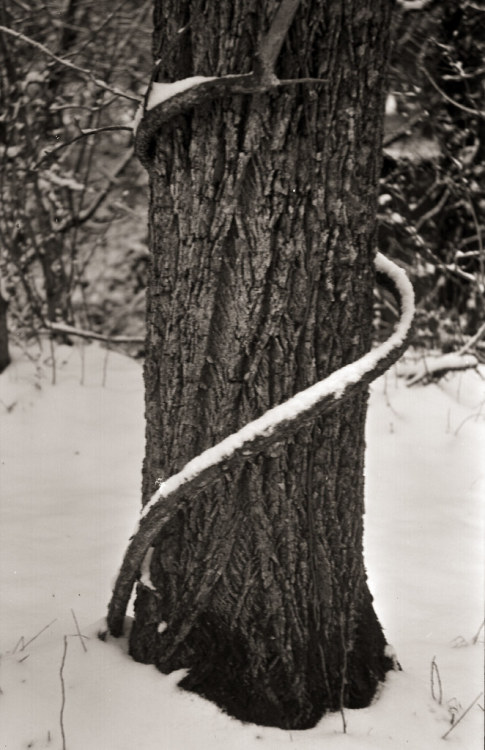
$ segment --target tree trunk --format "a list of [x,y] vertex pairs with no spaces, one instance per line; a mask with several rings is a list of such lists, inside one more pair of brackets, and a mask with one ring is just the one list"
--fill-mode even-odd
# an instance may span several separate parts
[[[153,258],[148,304],[148,336],[145,367],[147,436],[144,472],[144,504],[148,501],[160,480],[179,470],[187,461],[264,412],[370,350],[375,221],[390,20],[389,0],[310,0],[299,7],[278,61],[279,78],[319,77],[326,83],[281,87],[275,93],[225,97],[168,122],[158,135],[151,175],[150,233]],[[391,663],[366,581],[362,550],[366,392],[239,468],[230,471],[166,525],[146,561],[148,569],[138,586],[130,651],[137,660],[154,664],[164,672],[187,668],[182,685],[208,698],[239,719],[284,728],[312,727],[326,710],[368,706]],[[278,4],[270,0],[235,3],[155,1],[154,53],[163,57],[158,80],[243,73],[251,70],[255,53]]]
[[9,347],[9,342],[7,320],[8,302],[2,295],[0,290],[0,373],[4,371],[10,362]]

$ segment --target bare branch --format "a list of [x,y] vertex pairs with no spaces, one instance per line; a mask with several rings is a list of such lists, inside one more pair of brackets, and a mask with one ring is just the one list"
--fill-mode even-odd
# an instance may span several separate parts
[[255,68],[258,75],[271,78],[274,74],[274,67],[282,46],[301,0],[281,0],[274,17],[268,32],[262,41],[259,49],[256,55],[256,61]]
[[125,344],[133,343],[142,344],[146,341],[144,337],[108,335],[102,334],[96,332],[78,328],[62,323],[56,323],[46,322],[44,329],[39,333],[57,333],[75,336],[86,339],[102,341],[111,344]]
[[62,223],[53,226],[53,231],[60,233],[65,232],[73,227],[82,225],[92,217],[108,196],[113,184],[129,163],[133,155],[133,150],[131,147],[123,157],[121,161],[112,176],[108,177],[108,181],[104,189],[97,195],[86,209],[77,215],[70,216]]
[[450,188],[446,187],[441,197],[437,203],[427,212],[417,219],[415,223],[415,228],[416,232],[419,232],[422,226],[434,216],[442,210],[448,199],[450,195]]
[[425,75],[429,81],[438,93],[447,101],[454,106],[461,110],[478,117],[485,119],[485,111],[477,109],[473,109],[462,104],[457,102],[446,94],[439,86],[430,74],[423,64],[422,69]]
[[485,334],[485,322],[479,329],[458,352],[459,356],[464,354],[477,344],[480,340]]
[[58,63],[77,72],[94,83],[98,87],[116,95],[140,103],[141,97],[130,94],[109,85],[101,79],[96,78],[92,72],[56,55],[42,44],[21,33],[0,24],[0,31],[10,35],[34,47]]
[[84,130],[78,135],[66,142],[60,144],[49,150],[45,150],[43,154],[34,166],[35,170],[43,161],[57,152],[71,145],[84,138],[104,132],[113,131],[127,131],[132,133],[134,129],[130,126],[120,126],[113,125],[109,126],[106,126]]

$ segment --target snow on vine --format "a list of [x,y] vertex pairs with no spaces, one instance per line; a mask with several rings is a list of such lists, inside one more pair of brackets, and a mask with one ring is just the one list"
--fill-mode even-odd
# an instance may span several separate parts
[[389,368],[405,349],[414,314],[414,296],[412,287],[404,271],[391,261],[378,252],[375,262],[376,271],[386,277],[399,300],[400,320],[393,334],[384,342],[353,363],[345,366],[249,423],[242,428],[187,463],[182,470],[162,483],[142,511],[141,518],[123,559],[108,610],[108,627],[112,635],[119,636],[123,630],[124,617],[133,586],[140,571],[146,578],[147,551],[164,525],[183,504],[190,501],[205,486],[216,480],[221,468],[261,452],[271,444],[300,429],[306,422],[331,409],[338,403],[354,394],[358,388],[369,383]]
[[146,110],[152,109],[168,99],[188,89],[208,81],[215,80],[217,77],[194,76],[168,83],[160,82],[162,83],[154,82],[152,83],[146,106]]
[[366,372],[372,371],[379,361],[385,357],[403,342],[411,325],[414,314],[414,296],[412,287],[403,270],[379,253],[376,258],[375,265],[378,272],[384,273],[393,281],[400,293],[402,309],[400,321],[395,331],[385,342],[356,361],[336,371],[326,378],[300,392],[285,402],[269,410],[234,433],[188,462],[181,470],[162,483],[142,511],[142,517],[146,517],[155,504],[210,466],[222,463],[245,444],[264,434],[270,435],[279,423],[294,419],[300,414],[309,410],[326,395],[332,395],[338,399],[350,384],[359,382]]

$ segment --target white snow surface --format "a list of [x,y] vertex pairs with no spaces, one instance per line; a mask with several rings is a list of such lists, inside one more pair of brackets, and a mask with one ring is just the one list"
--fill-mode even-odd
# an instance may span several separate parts
[[[476,643],[472,642],[483,618],[483,520],[485,424],[483,416],[484,382],[475,370],[452,373],[437,384],[407,388],[398,367],[377,381],[371,389],[366,467],[367,497],[365,556],[376,610],[404,671],[389,674],[375,703],[367,709],[346,711],[347,734],[338,713],[324,717],[312,731],[286,731],[241,723],[223,714],[215,705],[176,687],[184,672],[163,676],[153,667],[135,663],[127,654],[127,638],[99,640],[113,577],[139,509],[144,423],[141,367],[136,362],[95,345],[56,348],[56,385],[52,385],[50,351],[14,351],[14,362],[0,377],[0,653],[0,749],[63,748],[61,729],[62,686],[65,694],[62,723],[68,750],[244,750],[290,748],[296,750],[440,750],[446,745],[457,750],[477,750],[483,746],[483,696],[444,741],[452,714],[459,717],[483,689],[483,629]],[[441,706],[431,695],[430,667],[434,657],[439,670],[443,692]],[[87,650],[83,650],[71,610],[75,613]],[[63,666],[64,635],[68,641]]]
[[308,410],[325,396],[332,394],[339,398],[348,386],[361,380],[365,373],[369,372],[394,349],[402,343],[411,325],[414,314],[414,294],[412,286],[403,270],[379,252],[375,261],[376,270],[386,274],[394,281],[401,295],[402,313],[396,329],[388,339],[356,361],[336,371],[326,378],[305,389],[283,403],[267,411],[263,415],[247,424],[239,430],[205,451],[187,463],[180,471],[161,483],[142,511],[142,517],[146,517],[155,505],[207,468],[222,462],[242,446],[259,435],[270,434],[277,425]]
[[215,80],[216,77],[192,76],[178,81],[167,83],[163,83],[152,82],[151,88],[146,107],[148,111],[164,101],[188,89],[208,81]]

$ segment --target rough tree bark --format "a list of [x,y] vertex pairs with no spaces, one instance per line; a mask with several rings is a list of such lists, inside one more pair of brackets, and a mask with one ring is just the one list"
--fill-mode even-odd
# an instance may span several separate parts
[[[371,344],[375,220],[391,5],[388,0],[309,0],[300,4],[277,62],[279,78],[319,77],[327,83],[285,87],[266,93],[229,96],[206,103],[167,122],[158,133],[150,171],[150,230],[153,261],[148,298],[148,333],[145,368],[147,439],[142,492],[147,504],[159,481],[178,471],[189,460],[273,406],[367,352]],[[311,728],[326,711],[368,705],[391,664],[367,584],[362,551],[366,391],[267,451],[232,469],[182,508],[157,536],[138,589],[129,651],[137,660],[154,664],[164,672],[189,669],[181,685],[212,700],[239,719],[286,728]],[[247,73],[279,3],[269,0],[248,0],[238,3],[155,0],[154,53],[161,58],[158,80]]]
[[7,320],[8,302],[2,295],[0,290],[0,373],[4,371],[10,362],[9,347],[9,342]]

